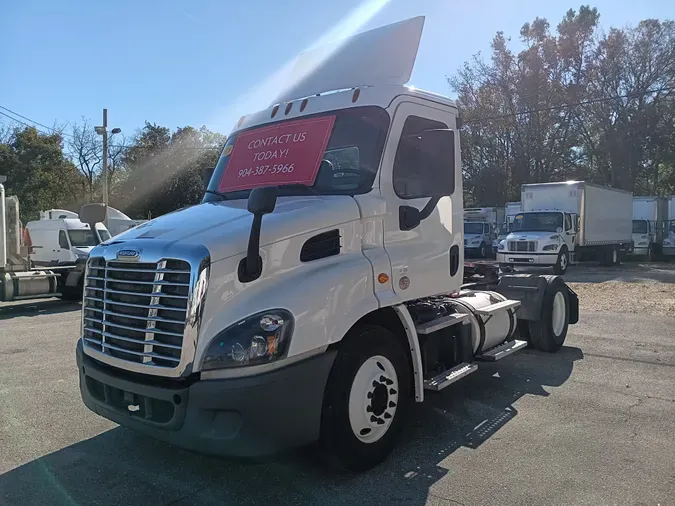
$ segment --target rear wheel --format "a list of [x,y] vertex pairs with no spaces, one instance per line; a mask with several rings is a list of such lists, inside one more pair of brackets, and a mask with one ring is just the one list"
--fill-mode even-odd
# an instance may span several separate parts
[[337,458],[342,466],[352,471],[360,472],[371,468],[383,461],[395,446],[410,401],[411,385],[409,365],[405,350],[395,335],[384,328],[372,326],[364,326],[357,329],[347,337],[339,351],[329,377],[322,414],[321,441],[326,450]]
[[620,254],[618,246],[612,245],[607,248],[604,253],[604,265],[609,266],[616,266],[620,264]]
[[556,352],[561,348],[565,340],[569,324],[569,292],[562,278],[555,276],[546,276],[547,284],[542,303],[540,321],[529,321],[529,332],[531,343],[536,349],[547,352]]

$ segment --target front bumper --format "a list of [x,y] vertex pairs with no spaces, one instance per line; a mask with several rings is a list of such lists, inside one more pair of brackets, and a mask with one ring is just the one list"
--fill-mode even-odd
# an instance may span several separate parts
[[630,253],[631,255],[638,256],[645,256],[647,255],[649,251],[649,247],[647,246],[642,246],[638,247],[634,247]]
[[557,262],[559,252],[545,253],[521,253],[501,251],[497,253],[497,262],[501,264],[518,265],[543,266],[554,266]]
[[663,246],[662,249],[662,254],[665,256],[675,256],[675,246]]
[[278,370],[250,377],[184,382],[154,378],[127,372],[102,364],[84,355],[81,340],[77,344],[77,359],[82,399],[90,410],[121,425],[174,445],[204,453],[244,457],[256,457],[307,444],[318,439],[324,390],[336,352],[328,352]]

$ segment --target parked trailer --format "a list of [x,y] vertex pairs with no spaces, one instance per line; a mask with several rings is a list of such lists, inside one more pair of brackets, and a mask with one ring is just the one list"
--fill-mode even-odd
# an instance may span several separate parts
[[503,266],[553,267],[555,274],[565,274],[569,264],[588,259],[600,260],[604,265],[618,265],[621,253],[632,250],[632,193],[579,181],[559,183],[526,184],[521,187],[522,212],[516,215],[512,232],[499,245],[497,260]]
[[663,257],[670,258],[675,256],[675,195],[672,195],[667,198],[667,220],[665,226],[664,237],[662,251]]
[[638,196],[633,198],[633,212],[632,233],[633,249],[631,254],[637,256],[644,256],[650,259],[654,256],[660,256],[663,241],[665,237],[668,204],[667,199],[655,196]]
[[[494,265],[475,272],[463,266],[462,181],[457,107],[452,100],[407,86],[425,19],[420,17],[357,35],[336,48],[319,69],[298,79],[267,109],[244,116],[229,136],[201,204],[161,216],[98,247],[90,255],[83,308],[83,324],[76,351],[82,399],[91,410],[122,425],[178,446],[209,453],[256,456],[316,441],[350,470],[362,471],[382,462],[394,447],[412,402],[419,402],[477,370],[482,361],[497,361],[525,347],[528,338],[536,349],[555,353],[563,344],[569,326],[578,320],[578,298],[559,276],[501,276]],[[268,144],[286,144],[285,160],[251,172],[251,162],[275,154]]]
[[[19,218],[19,199],[13,196],[5,197],[5,187],[0,183],[0,301],[4,302],[11,301],[49,297],[60,297],[73,300],[81,299],[86,258],[80,258],[74,261],[71,265],[46,268],[33,268],[28,245],[22,244],[23,231]],[[96,226],[96,222],[92,222],[92,228]]]

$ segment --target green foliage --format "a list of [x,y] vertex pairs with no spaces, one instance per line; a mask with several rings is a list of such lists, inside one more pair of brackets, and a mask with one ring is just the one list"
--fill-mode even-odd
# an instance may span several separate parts
[[7,176],[6,195],[17,195],[20,201],[21,219],[25,222],[39,217],[39,211],[54,208],[78,209],[82,202],[83,190],[85,186],[85,180],[71,161],[64,156],[62,137],[58,133],[44,134],[33,128],[13,129],[0,144],[0,174]]

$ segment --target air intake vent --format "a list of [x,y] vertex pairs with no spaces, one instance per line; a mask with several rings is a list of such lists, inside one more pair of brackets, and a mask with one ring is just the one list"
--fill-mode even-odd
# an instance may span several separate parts
[[323,233],[322,233],[311,238],[303,245],[300,255],[300,259],[303,263],[340,254],[341,247],[340,234],[338,229]]

